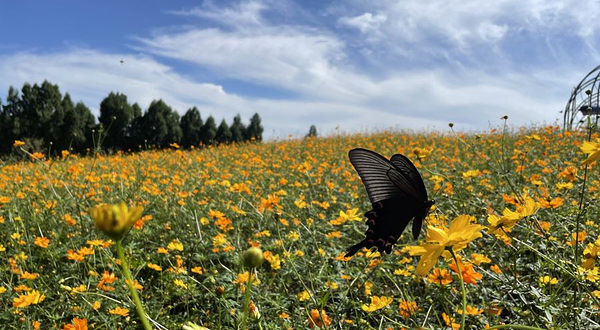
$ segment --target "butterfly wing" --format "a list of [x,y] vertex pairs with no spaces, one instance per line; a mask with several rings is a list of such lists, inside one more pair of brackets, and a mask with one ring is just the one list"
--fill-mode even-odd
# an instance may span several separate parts
[[396,154],[391,157],[390,162],[403,176],[410,181],[410,186],[413,190],[415,197],[421,201],[427,201],[428,199],[427,192],[422,178],[414,164],[405,156],[400,154]]
[[[410,161],[406,158],[407,164],[403,163],[398,167],[381,155],[369,150],[359,148],[349,151],[349,157],[351,162],[362,180],[374,209],[366,213],[368,229],[365,234],[366,238],[357,244],[349,248],[346,256],[351,256],[364,247],[369,248],[375,247],[381,252],[391,252],[391,248],[399,238],[410,220],[419,221],[417,236],[421,226],[422,219],[420,215],[424,185],[421,180],[422,187],[415,184],[415,175],[411,172],[413,168],[419,180],[420,176]],[[413,235],[415,235],[415,227],[413,223]]]
[[[418,210],[413,220],[413,225],[412,230],[413,236],[416,240],[422,228],[423,220],[431,205],[428,200],[427,192],[422,178],[414,164],[406,157],[400,154],[396,154],[391,157],[390,162],[402,175],[402,177],[408,180],[410,186],[413,190],[413,195],[417,200],[418,205],[421,205],[422,209]],[[399,180],[392,180],[398,184]]]
[[406,196],[417,197],[418,192],[412,187],[410,179],[404,176],[391,162],[381,155],[369,150],[360,148],[356,148],[349,151],[349,159],[359,175],[364,185],[371,203],[376,203],[385,200]]
[[374,247],[380,252],[390,253],[393,246],[397,241],[406,227],[409,221],[414,218],[416,204],[412,199],[402,198],[389,199],[373,204],[373,209],[365,214],[368,220],[366,222],[368,228],[365,234],[366,237],[359,243],[347,249],[346,257],[352,256],[362,248],[370,249]]

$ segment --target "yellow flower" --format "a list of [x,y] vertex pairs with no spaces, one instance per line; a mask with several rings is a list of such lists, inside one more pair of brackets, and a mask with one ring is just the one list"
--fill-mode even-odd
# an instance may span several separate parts
[[297,295],[297,299],[300,301],[305,301],[309,299],[310,299],[311,296],[309,292],[305,290],[298,294]]
[[281,268],[281,260],[279,254],[275,254],[275,255],[270,251],[266,251],[262,253],[264,258],[265,259],[270,263],[272,271],[273,270],[277,270]]
[[380,297],[376,296],[372,296],[373,297],[370,297],[371,301],[369,305],[365,304],[361,306],[364,311],[368,312],[372,312],[383,308],[390,304],[393,300],[393,298],[391,297],[382,296]]
[[449,228],[438,228],[431,226],[428,227],[425,243],[419,247],[423,248],[415,251],[417,255],[422,255],[417,267],[417,273],[421,276],[425,276],[437,262],[438,259],[443,252],[451,248],[454,252],[462,250],[473,240],[482,236],[480,230],[485,227],[473,223],[475,218],[468,215],[460,215],[450,223]]
[[125,317],[129,315],[129,309],[124,308],[120,308],[119,306],[114,307],[116,308],[110,309],[108,310],[110,314],[117,315],[119,315]]
[[19,140],[15,140],[13,144],[14,147],[19,147],[25,145],[25,142]]
[[30,292],[13,299],[13,306],[17,308],[23,308],[33,304],[37,304],[41,302],[45,299],[45,295],[36,290],[34,290]]
[[547,284],[554,285],[558,283],[558,279],[553,277],[551,279],[551,277],[547,275],[539,278],[540,285],[541,284]]
[[589,142],[587,141],[583,143],[580,147],[581,151],[586,154],[588,154],[588,158],[581,164],[589,164],[600,158],[600,138],[597,138],[595,142]]
[[124,202],[117,205],[101,205],[91,208],[89,212],[91,216],[94,220],[98,228],[109,237],[115,240],[120,240],[126,232],[140,216],[144,208],[140,206],[132,207],[130,210]]

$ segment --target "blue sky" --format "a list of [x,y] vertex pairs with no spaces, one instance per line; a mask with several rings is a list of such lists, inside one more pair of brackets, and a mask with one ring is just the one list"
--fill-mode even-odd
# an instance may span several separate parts
[[0,1],[0,31],[4,31],[0,48],[0,97],[4,99],[10,85],[20,88],[24,82],[39,83],[46,79],[57,84],[76,101],[81,100],[97,114],[99,102],[111,91],[125,93],[131,102],[137,102],[145,109],[153,99],[161,98],[181,114],[196,104],[205,118],[209,115],[229,121],[239,112],[246,122],[255,111],[261,115],[267,138],[305,135],[313,123],[323,135],[338,130],[349,132],[394,128],[447,130],[447,124],[452,121],[459,130],[483,130],[499,124],[501,116],[508,115],[512,125],[556,123],[573,87],[599,63],[600,2],[596,1],[503,0],[484,3],[472,0],[332,1],[252,0],[234,1],[32,1]]

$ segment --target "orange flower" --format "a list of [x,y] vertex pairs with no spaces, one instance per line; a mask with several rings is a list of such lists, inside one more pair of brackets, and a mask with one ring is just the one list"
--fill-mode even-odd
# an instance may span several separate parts
[[32,291],[13,299],[13,306],[17,308],[23,308],[33,304],[36,304],[40,303],[45,299],[45,295],[36,290],[32,290]]
[[434,283],[440,285],[446,285],[452,282],[452,279],[450,273],[445,269],[435,268],[428,276],[427,278],[429,282]]
[[129,315],[129,309],[120,308],[118,305],[117,307],[108,310],[110,314],[117,315],[119,315],[125,317]]
[[50,239],[49,241],[48,237],[37,237],[33,240],[33,244],[34,244],[42,248],[47,248],[50,243]]
[[[460,269],[463,279],[464,283],[472,284],[475,285],[477,280],[481,280],[483,276],[475,271],[474,272],[473,265],[471,264],[467,264],[461,263],[459,260],[459,265]],[[449,267],[458,274],[456,264],[453,260]]]
[[400,300],[399,307],[400,308],[399,312],[401,316],[407,318],[411,316],[417,312],[421,310],[417,305],[415,301]]
[[87,330],[88,328],[87,323],[87,319],[72,318],[72,324],[68,324],[64,326],[63,330]]
[[311,328],[318,327],[322,327],[323,325],[328,326],[331,324],[331,319],[326,313],[324,310],[319,311],[315,309],[310,310],[310,315],[308,319],[309,325]]

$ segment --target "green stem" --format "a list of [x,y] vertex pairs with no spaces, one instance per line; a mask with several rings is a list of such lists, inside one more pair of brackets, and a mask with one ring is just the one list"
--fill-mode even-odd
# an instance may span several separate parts
[[131,296],[136,306],[137,313],[140,320],[142,324],[146,330],[152,330],[152,327],[149,322],[144,311],[141,301],[134,286],[134,284],[124,252],[122,244],[122,240],[117,240],[116,245],[118,256],[120,260],[123,274],[124,274],[127,285],[129,288]]
[[247,319],[247,317],[248,319],[250,298],[251,294],[250,294],[252,286],[252,281],[253,269],[249,270],[249,275],[248,284],[246,288],[244,302],[242,325],[241,330],[246,330]]
[[462,311],[461,328],[459,329],[465,329],[466,305],[467,307],[466,292],[459,262],[452,248],[450,246],[450,252],[455,262],[461,286],[462,296]]
[[532,330],[544,330],[544,329],[536,327],[526,326],[509,324],[505,324],[503,325],[499,325],[488,328],[489,330],[498,329],[513,329]]

